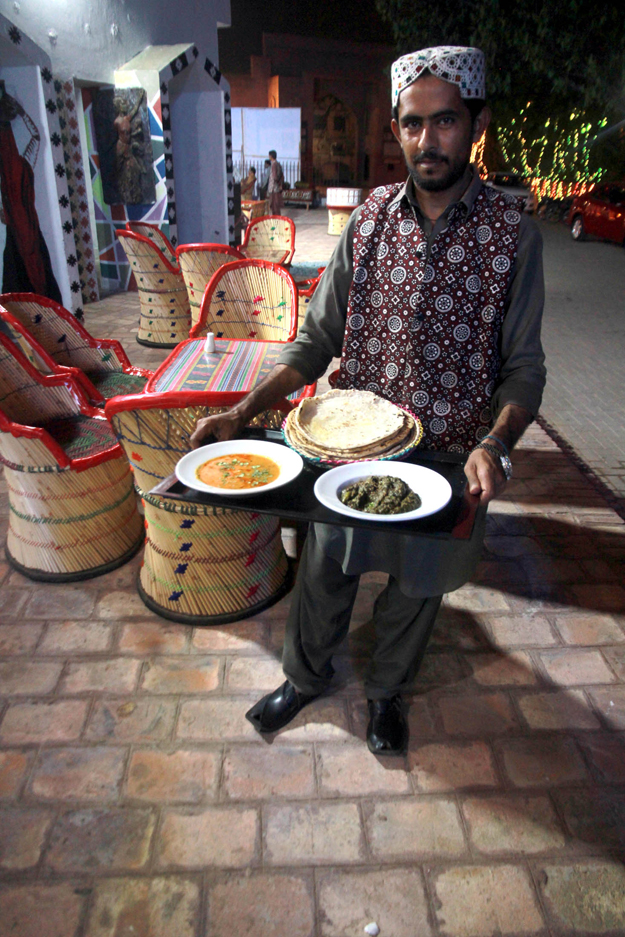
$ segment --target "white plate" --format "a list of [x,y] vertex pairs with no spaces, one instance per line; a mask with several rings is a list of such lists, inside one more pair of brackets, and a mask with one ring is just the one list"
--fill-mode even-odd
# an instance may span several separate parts
[[[418,519],[435,513],[445,506],[450,500],[452,493],[450,484],[442,475],[425,467],[408,463],[396,462],[371,461],[367,462],[353,463],[332,469],[317,479],[314,490],[317,499],[326,507],[345,516],[381,522],[394,522]],[[385,475],[402,478],[421,499],[421,506],[415,510],[395,515],[373,514],[356,510],[345,505],[339,499],[340,492],[348,485],[372,475]]]
[[[240,439],[224,442],[218,442],[202,447],[187,454],[176,464],[175,473],[179,481],[191,488],[203,492],[231,497],[237,497],[267,492],[287,484],[299,475],[303,468],[303,461],[300,455],[286,446],[260,440],[251,440]],[[280,472],[277,478],[268,484],[248,489],[228,489],[206,485],[196,477],[196,470],[205,462],[212,458],[238,453],[247,453],[267,457],[279,465]]]

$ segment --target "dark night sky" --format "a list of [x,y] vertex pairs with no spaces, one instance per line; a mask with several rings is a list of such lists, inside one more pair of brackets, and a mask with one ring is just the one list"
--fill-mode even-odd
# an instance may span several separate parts
[[375,9],[374,0],[268,0],[231,0],[232,27],[219,30],[219,45],[220,67],[224,72],[249,73],[251,55],[262,55],[262,32],[268,32],[367,42],[394,43],[389,26],[382,22]]

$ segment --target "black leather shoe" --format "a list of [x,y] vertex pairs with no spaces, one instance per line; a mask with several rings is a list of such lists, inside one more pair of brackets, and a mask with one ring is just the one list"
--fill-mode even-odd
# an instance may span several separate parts
[[403,713],[401,696],[398,694],[389,699],[383,699],[367,700],[370,718],[367,730],[367,742],[369,750],[376,755],[404,755],[407,749],[409,732],[407,723]]
[[278,689],[259,700],[245,715],[259,733],[273,733],[285,726],[295,717],[304,706],[316,699],[318,694],[314,695],[305,695],[301,693],[287,680]]

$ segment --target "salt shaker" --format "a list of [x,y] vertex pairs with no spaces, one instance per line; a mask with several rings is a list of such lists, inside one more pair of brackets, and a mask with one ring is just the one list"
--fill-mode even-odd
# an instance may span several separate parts
[[216,352],[215,337],[212,332],[209,332],[206,337],[204,348],[204,352],[207,354]]

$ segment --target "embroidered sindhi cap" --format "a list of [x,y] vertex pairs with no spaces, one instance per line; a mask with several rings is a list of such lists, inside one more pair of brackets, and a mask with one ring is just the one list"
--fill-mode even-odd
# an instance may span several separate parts
[[436,77],[458,85],[462,99],[485,99],[485,62],[483,52],[479,49],[471,47],[439,46],[425,49],[404,55],[395,61],[392,66],[392,105],[397,106],[400,92],[419,78],[423,72],[427,70]]

